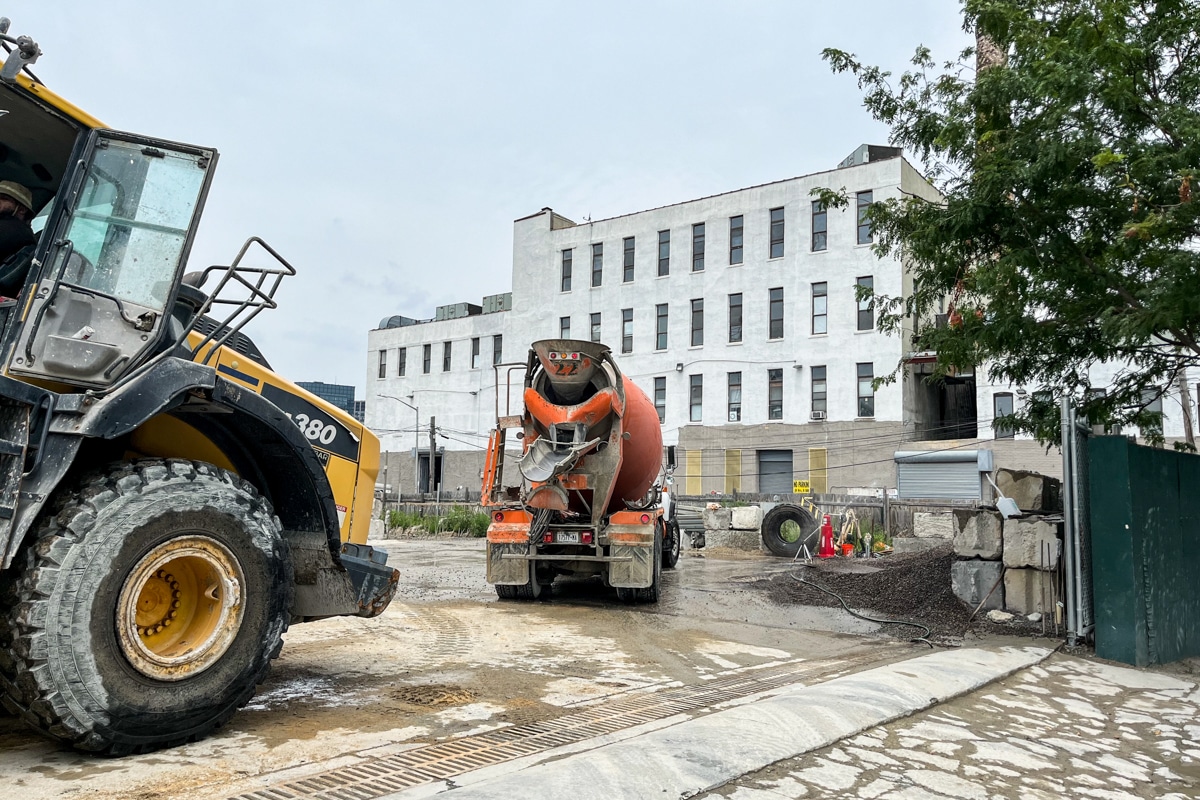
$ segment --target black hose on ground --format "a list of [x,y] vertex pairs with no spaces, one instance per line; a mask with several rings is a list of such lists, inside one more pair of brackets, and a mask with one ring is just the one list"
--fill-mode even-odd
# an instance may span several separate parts
[[920,623],[909,621],[881,619],[870,617],[855,611],[849,607],[841,596],[832,591],[813,582],[800,577],[795,573],[789,573],[789,577],[798,582],[812,587],[836,599],[847,612],[854,616],[863,620],[880,624],[891,624],[908,626],[922,629],[926,632],[923,636],[912,638],[910,642],[922,642],[933,648],[933,643],[927,638],[932,634],[932,629],[925,625]]

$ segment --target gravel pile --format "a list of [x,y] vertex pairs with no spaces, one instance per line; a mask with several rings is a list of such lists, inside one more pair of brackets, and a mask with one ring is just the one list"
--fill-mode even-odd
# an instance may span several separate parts
[[[842,608],[840,601],[821,590],[796,580],[800,578],[840,596],[851,609],[871,617],[917,622],[930,628],[932,641],[959,640],[969,631],[978,636],[998,635],[1042,636],[1042,625],[1019,617],[1008,623],[993,623],[987,620],[985,611],[981,611],[971,620],[972,609],[958,599],[951,589],[951,565],[955,559],[951,546],[945,546],[919,553],[886,556],[872,559],[814,559],[812,566],[799,564],[794,572],[757,582],[778,603]],[[911,626],[885,625],[881,633],[903,640],[923,635],[923,630]],[[1049,625],[1045,635],[1053,636],[1053,626]]]

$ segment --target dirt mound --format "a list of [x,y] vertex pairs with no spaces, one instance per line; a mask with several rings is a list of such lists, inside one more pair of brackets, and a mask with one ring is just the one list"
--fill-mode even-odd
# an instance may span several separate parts
[[[1042,625],[1018,617],[1012,622],[999,624],[988,621],[983,610],[971,620],[973,609],[958,599],[951,587],[951,566],[956,558],[951,547],[945,546],[919,553],[886,556],[867,560],[838,558],[826,560],[814,559],[813,565],[801,565],[793,572],[757,582],[778,603],[842,608],[839,600],[827,592],[837,595],[852,609],[867,616],[920,623],[930,628],[933,639],[959,639],[969,630],[978,635],[1004,635],[1037,636],[1042,634]],[[923,630],[910,626],[884,625],[883,634],[905,639],[923,635]],[[1053,635],[1053,625],[1048,625],[1046,635]]]

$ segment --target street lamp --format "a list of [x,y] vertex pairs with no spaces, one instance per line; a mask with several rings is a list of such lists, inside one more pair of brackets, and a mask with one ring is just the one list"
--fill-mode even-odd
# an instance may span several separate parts
[[414,443],[414,481],[415,491],[418,496],[420,495],[419,466],[419,447],[420,425],[418,406],[407,402],[399,398],[390,395],[382,394],[377,394],[378,397],[391,399],[413,410],[415,414]]

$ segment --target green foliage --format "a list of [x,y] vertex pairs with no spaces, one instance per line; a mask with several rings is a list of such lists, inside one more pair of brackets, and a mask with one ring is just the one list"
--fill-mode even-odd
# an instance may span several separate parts
[[472,512],[465,507],[456,506],[440,521],[440,529],[469,534],[477,538],[486,536],[490,518],[488,514],[479,512]]
[[426,517],[413,513],[396,510],[392,510],[388,512],[388,527],[391,529],[406,529],[416,527],[432,527]]
[[[945,202],[910,196],[875,203],[869,210],[877,254],[901,256],[913,277],[913,291],[907,297],[874,296],[881,331],[910,332],[921,321],[913,348],[938,352],[938,375],[980,365],[992,381],[1025,387],[1042,401],[1018,408],[1011,425],[1053,442],[1058,436],[1057,399],[1069,395],[1093,423],[1155,425],[1145,407],[1173,385],[1183,369],[1200,362],[1200,203],[1191,200],[1200,160],[1200,51],[1200,5],[1192,0],[1064,0],[963,0],[965,28],[987,34],[1005,57],[976,75],[973,48],[938,66],[926,48],[917,49],[910,70],[897,78],[838,49],[823,52],[834,71],[854,74],[871,115],[892,127],[891,139],[924,165]],[[928,324],[946,297],[953,298],[952,324],[939,328]],[[1103,395],[1092,389],[1093,369],[1105,363],[1114,374]],[[814,191],[832,207],[846,192]]]

